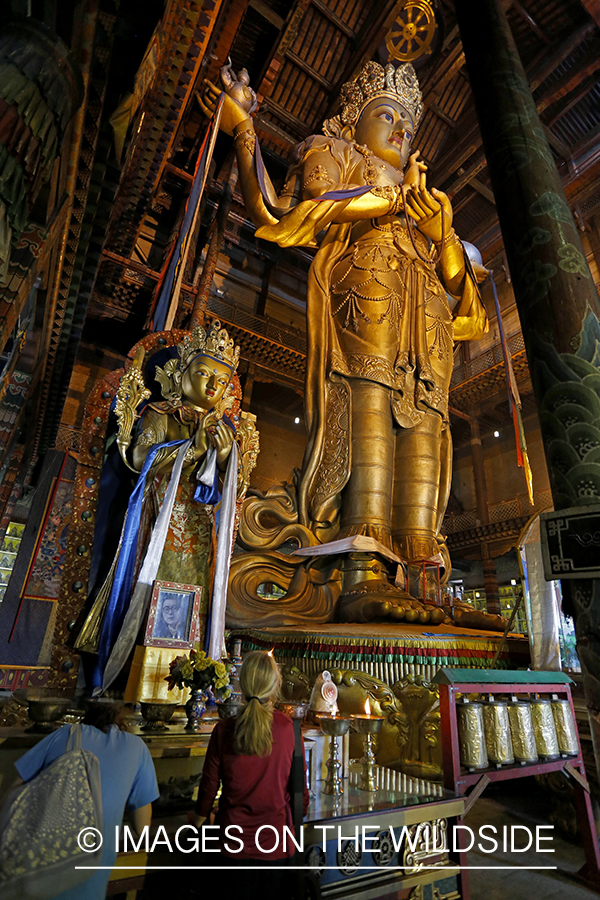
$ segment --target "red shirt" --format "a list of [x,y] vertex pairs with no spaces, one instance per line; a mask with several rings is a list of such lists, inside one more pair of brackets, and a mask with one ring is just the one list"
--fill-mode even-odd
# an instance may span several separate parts
[[[235,753],[233,747],[235,724],[235,717],[220,720],[214,728],[207,751],[195,810],[198,815],[207,817],[211,811],[220,783],[222,788],[215,824],[219,825],[220,849],[224,854],[242,858],[262,858],[261,850],[256,843],[256,832],[263,825],[275,826],[280,837],[277,850],[263,855],[269,859],[280,859],[294,854],[295,847],[288,833],[284,844],[284,826],[288,826],[293,836],[293,831],[289,786],[294,746],[294,728],[291,718],[274,709],[272,729],[273,744],[271,754],[264,757]],[[276,844],[276,836],[271,827],[259,833],[258,840],[263,850],[270,850]],[[309,798],[305,776],[303,814],[308,810]],[[232,829],[229,838],[225,833],[226,826],[239,825],[243,831]],[[243,850],[236,852],[240,846],[239,840],[243,841]],[[228,852],[225,843],[229,844],[232,852]]]

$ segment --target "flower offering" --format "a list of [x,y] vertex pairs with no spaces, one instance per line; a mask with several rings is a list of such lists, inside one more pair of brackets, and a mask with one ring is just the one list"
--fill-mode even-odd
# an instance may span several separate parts
[[224,701],[230,696],[231,690],[229,674],[232,668],[232,663],[217,661],[209,657],[202,651],[191,650],[188,656],[184,655],[175,657],[170,664],[170,672],[166,679],[169,684],[169,690],[186,687],[203,691],[211,687],[216,701]]

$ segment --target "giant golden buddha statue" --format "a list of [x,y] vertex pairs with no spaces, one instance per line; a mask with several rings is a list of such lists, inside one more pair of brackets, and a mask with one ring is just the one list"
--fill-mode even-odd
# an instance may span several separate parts
[[[455,341],[480,338],[489,326],[476,283],[487,271],[471,264],[452,226],[452,208],[447,195],[427,185],[426,167],[410,149],[424,106],[413,66],[367,63],[358,76],[342,88],[340,114],[324,122],[323,135],[313,135],[299,145],[280,198],[265,173],[249,110],[253,99],[249,87],[241,95],[230,76],[221,108],[220,127],[234,136],[242,190],[247,211],[258,227],[257,236],[287,246],[318,247],[309,275],[307,301],[306,417],[308,440],[302,467],[293,485],[276,485],[264,495],[247,500],[239,538],[249,553],[234,557],[227,613],[230,624],[359,621],[382,618],[441,622],[443,611],[426,612],[411,598],[408,585],[396,585],[389,559],[412,563],[437,559],[449,574],[451,565],[441,529],[451,484],[451,441],[448,417],[448,396]],[[327,544],[354,536],[371,537],[373,550],[338,554],[339,543],[324,557]],[[279,603],[260,598],[260,582],[275,582],[288,590]],[[277,551],[292,538],[315,553],[302,558]],[[220,90],[210,84],[204,98],[205,113],[217,108]]]

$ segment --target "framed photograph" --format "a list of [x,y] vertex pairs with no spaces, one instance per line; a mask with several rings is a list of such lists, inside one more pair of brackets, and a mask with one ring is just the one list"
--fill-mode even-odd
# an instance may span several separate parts
[[196,585],[190,585],[159,581],[155,581],[148,616],[144,641],[144,645],[156,647],[188,649],[192,648],[195,642],[201,639],[204,630],[201,626],[200,601],[202,588]]

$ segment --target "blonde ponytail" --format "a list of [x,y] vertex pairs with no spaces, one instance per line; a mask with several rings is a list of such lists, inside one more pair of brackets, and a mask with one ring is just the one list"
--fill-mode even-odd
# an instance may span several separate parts
[[281,683],[281,677],[275,659],[268,653],[255,651],[245,657],[240,673],[240,685],[246,704],[236,719],[234,746],[235,752],[245,755],[269,756],[272,749],[272,727],[273,711],[271,702],[279,690]]

